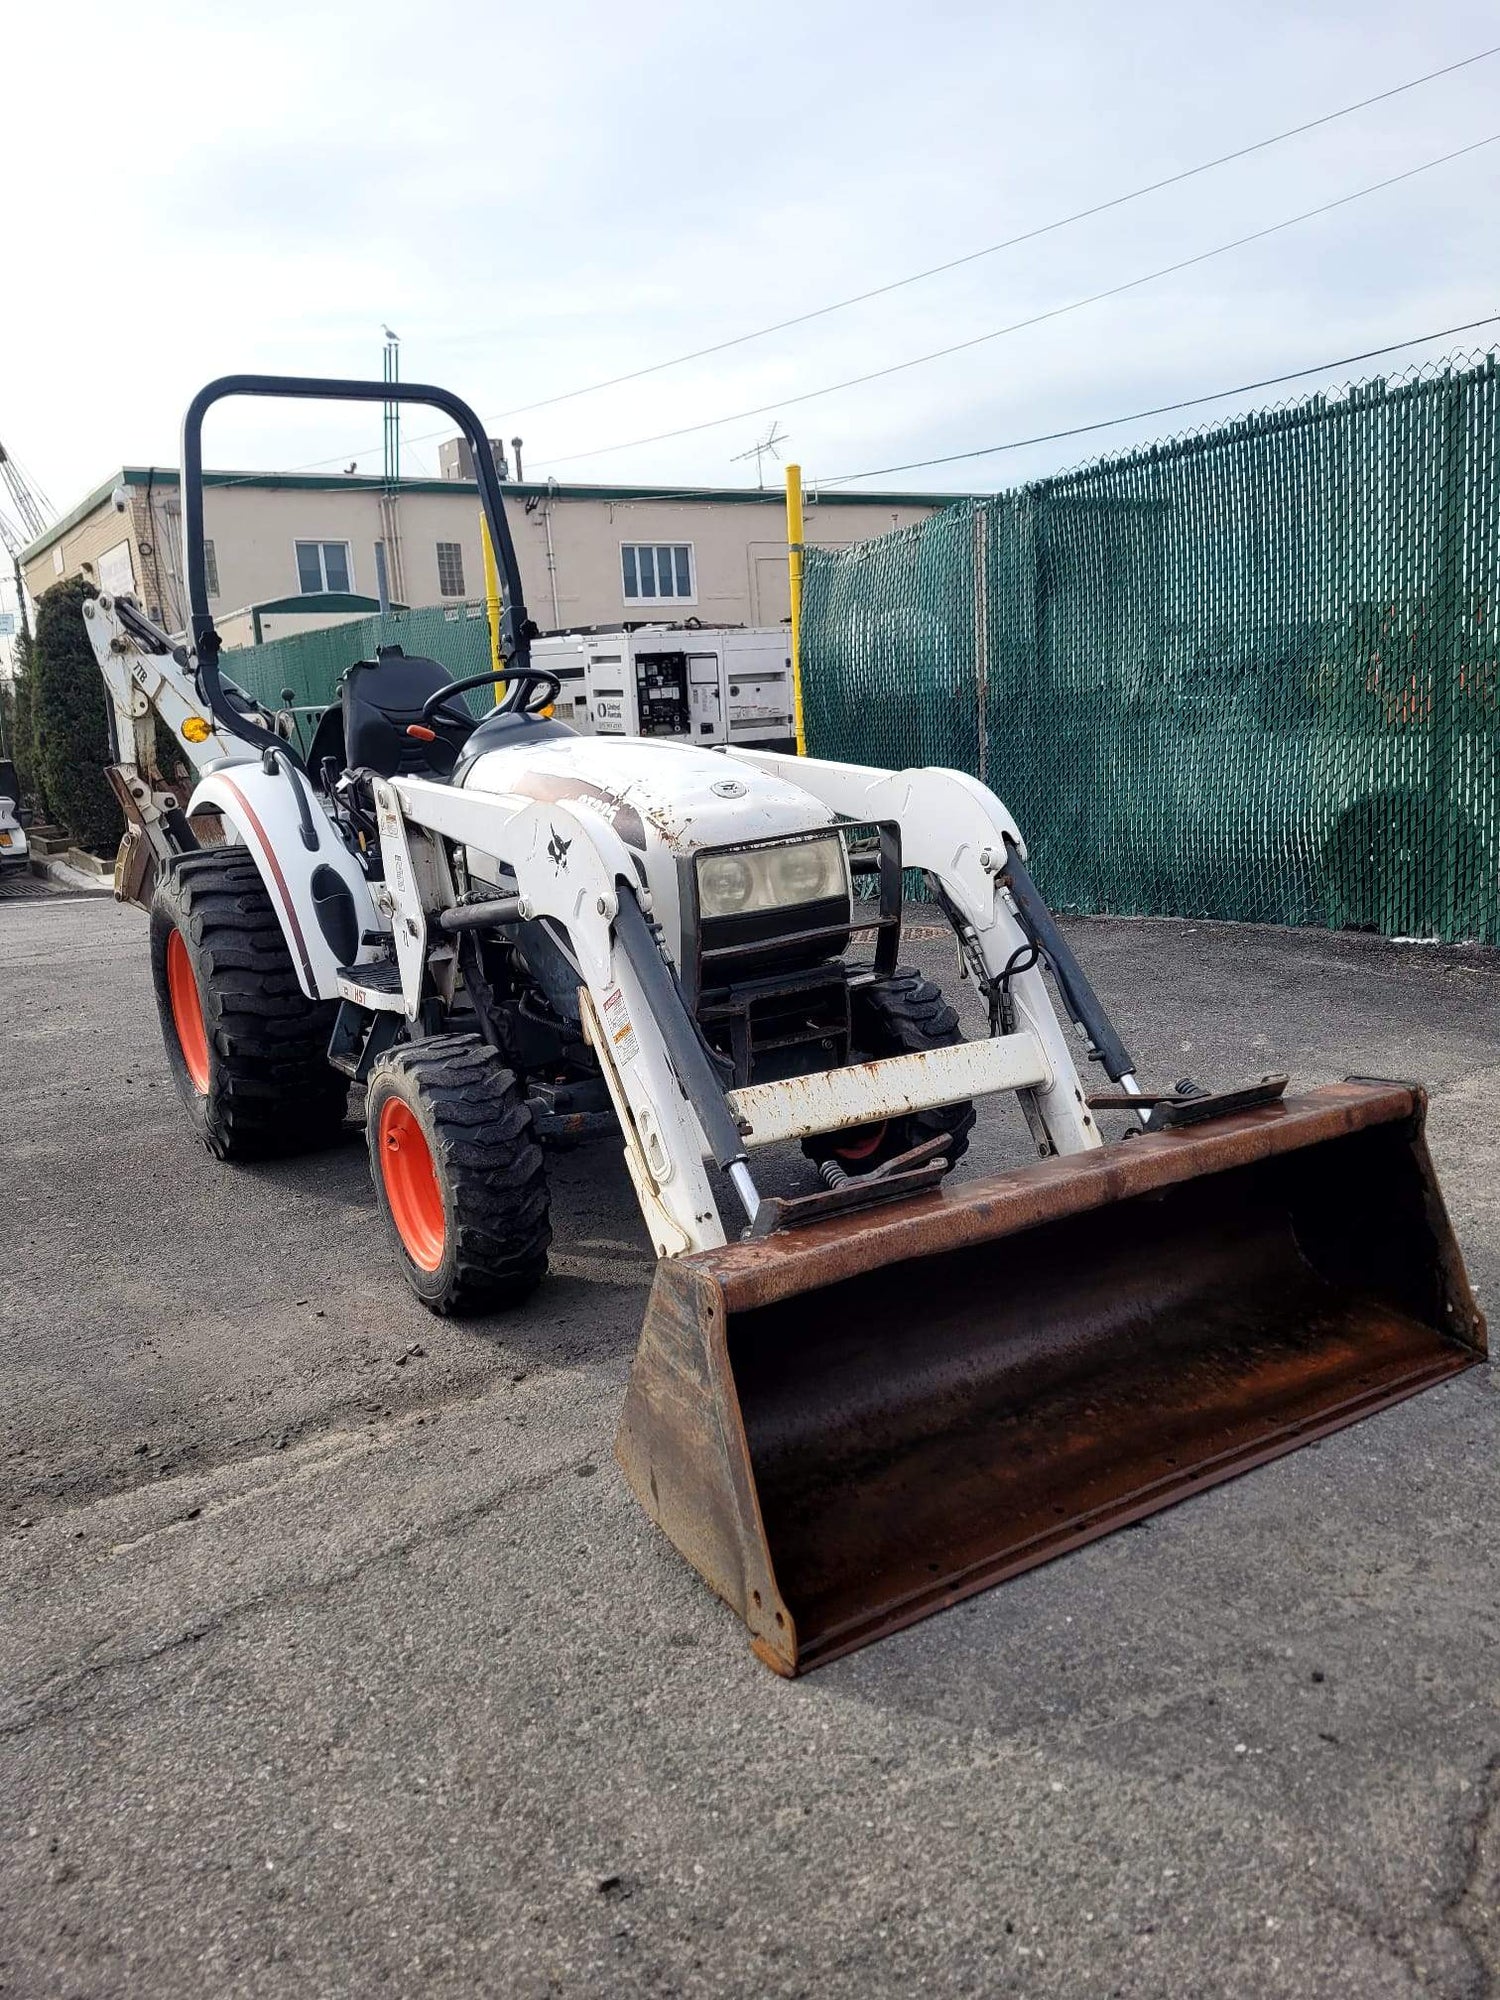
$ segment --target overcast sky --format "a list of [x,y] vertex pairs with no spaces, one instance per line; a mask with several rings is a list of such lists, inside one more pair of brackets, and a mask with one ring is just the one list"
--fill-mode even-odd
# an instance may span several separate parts
[[[5,30],[3,132],[8,248],[0,323],[0,435],[62,510],[123,462],[175,462],[181,407],[204,380],[232,369],[379,376],[382,322],[401,334],[403,374],[447,384],[525,445],[526,474],[626,482],[753,482],[753,466],[732,463],[778,415],[809,480],[895,464],[1165,403],[1500,311],[1500,144],[1138,290],[874,383],[798,403],[792,397],[1077,300],[1500,132],[1500,57],[1123,208],[792,330],[606,391],[515,414],[523,406],[747,331],[1025,230],[1500,42],[1496,10],[1481,4],[1170,4],[974,5],[898,0],[772,4],[361,0],[361,5],[73,0],[14,11]],[[380,470],[379,412],[236,403],[209,419],[209,463],[286,469],[322,459]],[[989,489],[1182,427],[1188,416],[876,482],[924,490]],[[605,447],[764,405],[767,413],[623,451]],[[432,440],[408,445],[404,470],[436,470]],[[1413,355],[1500,337],[1500,326]]]

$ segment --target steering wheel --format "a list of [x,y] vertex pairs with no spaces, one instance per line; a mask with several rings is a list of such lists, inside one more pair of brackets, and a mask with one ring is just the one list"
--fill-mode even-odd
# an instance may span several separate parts
[[547,670],[504,668],[456,680],[439,687],[424,703],[421,712],[423,723],[430,726],[435,722],[471,730],[478,720],[462,707],[443,714],[437,712],[462,693],[480,686],[512,682],[520,686],[521,694],[515,712],[533,714],[556,699],[561,691],[561,677]]

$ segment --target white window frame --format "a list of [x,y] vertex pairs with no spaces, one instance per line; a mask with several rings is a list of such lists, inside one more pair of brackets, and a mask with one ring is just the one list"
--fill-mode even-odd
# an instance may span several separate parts
[[[330,545],[344,548],[348,578],[347,590],[349,594],[357,594],[351,544],[347,539],[333,536],[296,536],[293,540],[293,565],[298,584],[298,595],[335,594],[327,581],[326,563],[323,552]],[[305,546],[315,546],[319,551],[320,574],[322,579],[318,592],[309,592],[302,589],[299,549]]]
[[[464,546],[461,540],[450,539],[435,541],[435,548],[440,598],[452,602],[466,600],[466,571]],[[446,549],[456,550],[459,570],[459,587],[452,592],[447,589],[444,582],[442,550]]]
[[[670,541],[654,538],[650,542],[633,541],[620,543],[617,570],[621,583],[622,601],[627,607],[674,605],[694,606],[698,603],[696,549],[694,541],[674,539]],[[624,581],[624,555],[627,550],[638,551],[644,548],[653,550],[653,567],[655,563],[655,551],[662,548],[687,549],[690,590],[689,595],[657,596],[648,597],[640,595],[632,597],[625,594]]]

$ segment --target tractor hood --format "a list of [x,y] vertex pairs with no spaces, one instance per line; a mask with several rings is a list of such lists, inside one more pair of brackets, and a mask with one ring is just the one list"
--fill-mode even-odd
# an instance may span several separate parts
[[579,738],[501,747],[478,757],[462,780],[467,793],[490,791],[566,803],[575,810],[594,811],[609,822],[625,845],[647,856],[660,849],[675,857],[705,846],[719,846],[814,830],[836,821],[830,808],[786,780],[690,745],[668,741]]
[[[682,960],[679,860],[700,848],[730,846],[816,830],[837,823],[837,813],[789,781],[691,745],[668,741],[576,737],[502,746],[478,756],[462,779],[465,792],[517,794],[542,801],[565,802],[574,811],[598,813],[636,857],[676,963]],[[470,849],[470,867],[478,879],[497,879],[498,864]]]

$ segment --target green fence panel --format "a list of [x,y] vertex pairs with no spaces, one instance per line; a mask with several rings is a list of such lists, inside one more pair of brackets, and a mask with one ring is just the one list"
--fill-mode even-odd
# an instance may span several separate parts
[[1500,656],[1495,627],[1500,571],[1500,374],[1489,356],[1476,366],[1310,399],[949,511],[909,530],[843,551],[807,550],[803,606],[804,694],[813,753],[886,764],[946,763],[977,773],[1005,799],[1025,831],[1039,880],[1061,909],[1370,928],[1390,934],[1500,943]]
[[[462,603],[371,616],[253,646],[224,650],[223,672],[271,708],[283,705],[283,689],[291,688],[295,706],[322,708],[336,699],[339,678],[352,663],[374,658],[377,646],[400,645],[408,653],[432,658],[451,670],[454,679],[488,671],[491,664],[490,638],[484,603]],[[477,714],[494,702],[490,690],[476,690],[468,699]]]
[[948,509],[916,527],[846,549],[831,560],[810,548],[804,571],[803,634],[817,633],[814,670],[804,673],[805,721],[813,754],[839,755],[874,764],[937,764],[976,768],[980,720],[974,697],[974,652],[984,517],[979,505]]

